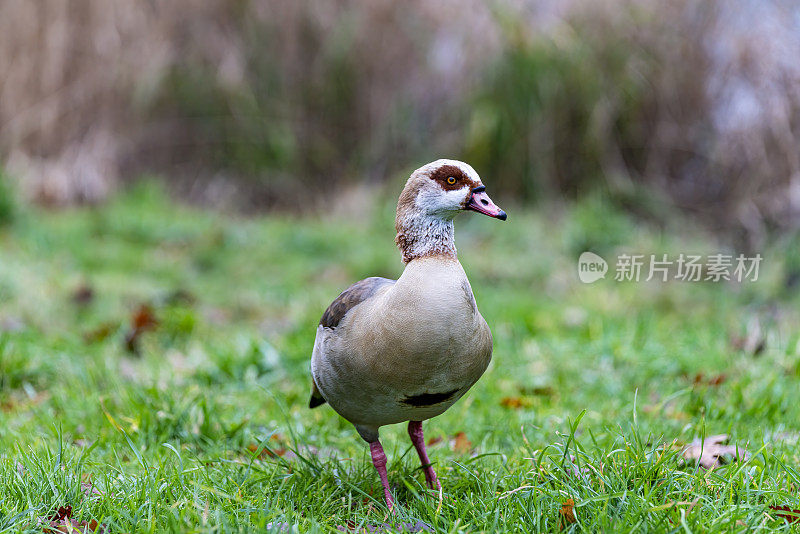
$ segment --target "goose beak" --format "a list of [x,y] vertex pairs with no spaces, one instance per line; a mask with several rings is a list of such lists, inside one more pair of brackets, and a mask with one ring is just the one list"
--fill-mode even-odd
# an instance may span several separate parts
[[507,214],[494,203],[485,191],[485,186],[481,185],[473,189],[469,198],[464,208],[466,210],[471,210],[504,221],[507,219]]

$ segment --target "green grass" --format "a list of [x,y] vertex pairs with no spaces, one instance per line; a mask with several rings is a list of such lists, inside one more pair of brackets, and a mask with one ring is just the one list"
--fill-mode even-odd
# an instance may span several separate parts
[[[686,228],[664,233],[642,228],[593,199],[571,209],[536,212],[511,207],[507,224],[475,216],[458,219],[459,254],[496,341],[490,370],[465,398],[443,415],[425,424],[426,438],[443,438],[429,449],[444,488],[443,499],[428,491],[402,424],[383,428],[382,440],[390,460],[389,477],[399,504],[396,516],[388,516],[366,447],[352,427],[326,406],[308,411],[308,365],[317,322],[326,305],[348,284],[369,275],[398,276],[403,268],[393,243],[392,202],[387,199],[350,217],[293,219],[288,217],[242,218],[172,205],[156,187],[142,186],[101,207],[47,213],[24,207],[0,235],[0,532],[43,531],[37,521],[70,504],[75,520],[105,523],[115,532],[280,530],[285,524],[302,533],[348,527],[426,523],[433,532],[558,531],[563,503],[573,498],[577,522],[565,527],[574,531],[737,531],[790,528],[769,506],[799,508],[800,364],[797,298],[782,289],[783,250],[766,251],[761,281],[748,285],[616,283],[612,276],[593,285],[580,284],[574,267],[578,251],[590,245],[608,258],[618,250],[660,253],[717,251],[709,240],[677,238]],[[727,432],[751,457],[708,471],[682,459],[680,445],[700,436]],[[142,304],[151,304],[159,325],[139,337],[139,356],[124,348],[133,311]],[[736,349],[731,342],[755,317],[760,319],[767,346],[758,356]],[[77,303],[72,295],[83,285],[94,290],[89,302]],[[463,431],[470,446],[451,438]],[[724,374],[718,385],[707,379]]]

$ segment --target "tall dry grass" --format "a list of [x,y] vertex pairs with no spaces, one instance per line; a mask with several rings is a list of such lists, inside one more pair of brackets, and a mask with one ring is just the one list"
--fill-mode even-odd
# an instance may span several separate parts
[[203,0],[85,0],[80,3],[11,1],[0,4],[0,125],[0,152],[12,174],[19,177],[26,192],[42,201],[57,203],[101,199],[124,177],[146,171],[193,180],[227,177],[273,190],[263,185],[331,185],[347,177],[377,179],[403,159],[402,144],[420,146],[426,141],[405,133],[403,124],[387,125],[388,116],[412,108],[417,133],[443,118],[446,102],[463,98],[464,87],[492,50],[492,15],[482,2],[412,2],[401,5],[385,0],[371,3]]
[[77,2],[11,0],[0,4],[0,155],[29,196],[53,203],[100,200],[120,182],[147,172],[160,174],[184,195],[215,202],[225,199],[244,207],[306,202],[310,191],[324,199],[343,185],[384,180],[419,162],[443,155],[469,158],[507,194],[526,199],[578,196],[600,188],[634,211],[651,215],[663,204],[675,205],[715,228],[739,233],[755,243],[772,228],[795,228],[800,222],[800,152],[798,127],[800,34],[796,7],[789,1],[708,3],[699,0],[574,2],[486,1],[343,2],[332,0],[85,0]]
[[12,173],[20,177],[27,192],[44,201],[57,202],[98,199],[107,194],[118,178],[121,154],[127,139],[128,125],[134,117],[130,92],[141,77],[157,69],[166,61],[164,48],[159,45],[160,35],[155,30],[157,18],[148,8],[148,3],[117,0],[89,0],[78,2],[11,0],[0,5],[0,150]]
[[507,41],[473,109],[465,150],[470,160],[494,174],[506,176],[508,190],[525,197],[563,195],[574,197],[601,187],[623,206],[650,218],[673,215],[675,206],[719,231],[729,232],[746,246],[757,246],[771,228],[795,228],[800,220],[798,157],[800,153],[800,75],[794,58],[800,54],[800,25],[787,24],[798,11],[788,4],[714,4],[689,0],[656,3],[614,1],[585,5],[570,13],[544,35],[529,35],[525,22],[511,17],[505,18]]

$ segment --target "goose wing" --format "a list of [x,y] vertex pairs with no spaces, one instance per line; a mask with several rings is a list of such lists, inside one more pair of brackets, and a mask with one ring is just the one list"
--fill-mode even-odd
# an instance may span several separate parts
[[[395,284],[395,280],[379,277],[370,277],[355,283],[340,294],[330,305],[323,314],[319,324],[323,327],[322,333],[318,332],[317,336],[325,334],[325,329],[335,329],[348,312],[354,307],[368,299],[384,286]],[[312,377],[312,392],[309,404],[309,408],[314,408],[326,402]]]

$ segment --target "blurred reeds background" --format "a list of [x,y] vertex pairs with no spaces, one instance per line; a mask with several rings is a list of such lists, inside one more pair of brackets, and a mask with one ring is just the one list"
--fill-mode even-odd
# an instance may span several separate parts
[[741,246],[756,248],[772,231],[796,231],[800,221],[800,7],[788,0],[711,3],[698,0],[570,2],[521,0],[370,2],[268,0],[9,0],[0,4],[0,150],[5,173],[0,211],[11,214],[10,189],[17,189],[23,197],[52,205],[99,201],[127,182],[145,175],[161,177],[179,198],[237,209],[298,209],[309,211],[348,189],[393,180],[425,162],[442,156],[464,158],[479,170],[502,198],[534,203],[600,194],[619,207],[658,222],[679,210]]

